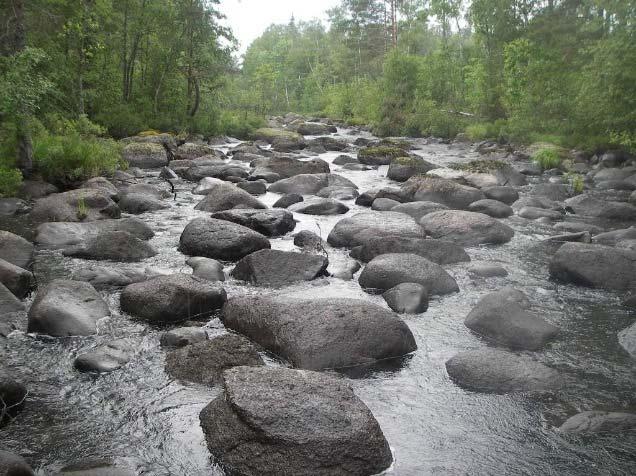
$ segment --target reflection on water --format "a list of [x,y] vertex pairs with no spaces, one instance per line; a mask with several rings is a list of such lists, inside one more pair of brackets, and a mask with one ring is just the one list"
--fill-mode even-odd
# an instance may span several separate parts
[[[636,432],[619,435],[572,436],[559,434],[554,428],[575,412],[594,409],[636,410],[636,365],[617,343],[616,333],[633,322],[635,316],[620,306],[619,296],[603,291],[556,284],[548,280],[547,264],[554,247],[540,242],[552,231],[550,227],[514,217],[505,221],[518,232],[508,245],[468,249],[473,260],[499,261],[510,273],[507,278],[471,278],[464,263],[446,267],[460,285],[461,293],[432,299],[427,313],[404,317],[418,342],[419,351],[402,359],[383,362],[374,366],[340,370],[350,378],[358,396],[373,410],[393,450],[395,461],[389,475],[431,475],[542,474],[551,475],[636,474]],[[198,412],[219,393],[219,389],[174,381],[163,372],[165,352],[158,347],[161,329],[150,327],[120,314],[118,291],[103,292],[114,314],[100,322],[98,336],[58,339],[29,336],[17,330],[3,343],[3,360],[30,389],[29,404],[13,423],[0,431],[0,446],[21,453],[44,474],[75,460],[91,457],[110,457],[144,475],[222,475],[209,456],[198,420]],[[480,296],[509,284],[523,290],[535,305],[535,311],[563,330],[561,338],[534,356],[561,371],[566,384],[559,394],[489,396],[460,389],[449,380],[443,363],[457,352],[489,345],[464,327],[463,320]],[[192,218],[208,215],[193,208],[201,197],[190,195],[191,184],[181,183],[172,208],[142,216],[157,234],[150,242],[160,253],[141,264],[107,264],[118,269],[148,267],[170,272],[191,272],[177,248],[181,231]],[[98,376],[80,374],[71,367],[75,354],[123,336],[135,342],[136,357],[121,370]],[[287,294],[317,297],[355,297],[384,306],[381,296],[366,295],[356,283],[327,278],[285,289]],[[35,266],[39,282],[70,275],[74,270],[96,264],[63,257],[57,251],[39,254]],[[419,140],[417,154],[441,166],[479,157],[463,145],[427,144]],[[365,172],[348,171],[334,165],[331,170],[349,178],[363,190],[390,185],[385,167]],[[324,217],[297,215],[297,230],[312,230],[325,238],[341,216]],[[225,284],[229,296],[260,291],[231,280]],[[326,246],[332,265],[349,261],[348,252]],[[295,250],[291,236],[271,240],[273,249]],[[1,228],[19,230],[31,239],[29,225],[3,222]],[[270,206],[280,196],[269,193],[261,199]],[[330,162],[341,153],[320,154],[321,158]],[[168,187],[155,175],[146,181]],[[351,214],[363,210],[350,201]],[[217,318],[209,324],[222,332]]]

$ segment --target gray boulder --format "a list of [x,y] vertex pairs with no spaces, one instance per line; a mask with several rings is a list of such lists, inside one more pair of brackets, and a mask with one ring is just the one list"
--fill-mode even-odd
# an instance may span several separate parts
[[425,238],[425,231],[411,218],[404,214],[391,211],[387,212],[373,212],[362,212],[347,218],[342,219],[337,223],[328,236],[328,243],[335,247],[342,247],[351,248],[362,245],[371,239],[392,236],[396,236],[408,238]]
[[603,228],[597,226],[592,224],[580,222],[566,221],[554,223],[553,227],[555,230],[569,233],[573,233],[588,232],[592,235],[596,235],[603,232]]
[[346,155],[340,155],[334,159],[332,163],[335,165],[355,164],[359,164],[358,158]]
[[165,368],[167,374],[178,379],[208,385],[218,384],[224,371],[232,367],[245,366],[263,366],[264,362],[252,344],[244,337],[233,334],[226,334],[214,338],[182,347],[167,353]]
[[338,200],[353,200],[359,196],[359,192],[355,188],[349,187],[333,186],[329,186],[331,187],[326,187],[320,190],[317,194],[318,197],[335,199]]
[[635,323],[623,330],[618,333],[618,341],[621,346],[632,358],[636,359],[636,323]]
[[133,214],[141,214],[147,212],[156,211],[170,208],[170,205],[152,196],[136,193],[125,193],[119,202],[119,206],[122,211]]
[[120,209],[107,193],[97,189],[78,189],[63,193],[53,194],[37,200],[31,213],[32,219],[37,222],[76,222],[100,220],[120,217],[121,213]]
[[573,416],[568,419],[559,427],[559,431],[565,433],[615,433],[636,430],[636,414],[632,413],[599,411],[584,411]]
[[237,207],[255,209],[264,209],[268,208],[264,204],[247,192],[234,185],[227,183],[223,183],[210,190],[203,200],[196,205],[195,209],[207,212],[216,212],[233,209]]
[[324,250],[324,243],[320,236],[310,231],[306,230],[303,230],[294,235],[294,245],[303,248],[310,250]]
[[131,284],[124,289],[120,298],[121,310],[134,316],[155,323],[174,323],[210,315],[222,306],[226,300],[226,292],[220,284],[204,280],[190,275],[180,274],[165,276],[160,276],[144,282]]
[[446,206],[438,203],[426,201],[417,201],[413,202],[402,203],[395,206],[390,211],[404,213],[410,216],[415,220],[419,222],[422,217],[432,212],[450,209]]
[[34,283],[34,278],[32,273],[0,258],[0,284],[2,284],[18,298],[21,299],[25,297],[31,289]]
[[88,239],[82,246],[70,248],[63,251],[63,255],[91,260],[110,260],[120,262],[139,262],[156,255],[157,251],[148,243],[125,231],[114,231],[103,233]]
[[259,178],[263,175],[273,173],[278,175],[283,178],[289,178],[297,175],[308,174],[328,174],[330,170],[329,164],[321,159],[314,159],[302,161],[294,158],[277,155],[273,157],[264,157],[253,161],[251,165],[254,169],[250,175],[254,178]]
[[117,231],[126,232],[142,240],[148,240],[154,236],[154,233],[147,224],[137,218],[122,218],[124,219],[105,220],[83,223],[63,222],[45,223],[38,226],[35,240],[37,244],[45,247],[60,248],[83,244],[100,235]]
[[387,236],[383,237],[373,238],[367,241],[362,245],[352,249],[350,254],[353,258],[358,259],[364,262],[368,262],[380,255],[392,253],[406,253],[418,255],[440,265],[471,261],[470,258],[464,249],[457,244],[445,241],[432,239],[403,237],[399,236]]
[[425,287],[429,295],[440,295],[458,292],[459,288],[455,279],[451,276],[439,265],[419,255],[403,253],[392,253],[377,256],[366,265],[359,278],[359,285],[365,289],[386,291],[401,283],[416,283]]
[[122,153],[123,159],[128,163],[130,167],[138,167],[144,169],[159,168],[168,165],[168,157],[167,152],[163,145],[159,143],[150,143],[132,142],[125,146]]
[[425,176],[416,176],[408,180],[402,187],[401,193],[403,198],[402,202],[417,201],[429,201],[442,204],[454,209],[467,209],[470,204],[474,202],[485,198],[484,194],[479,190],[475,188],[459,184],[451,180]]
[[137,183],[133,184],[129,184],[122,188],[122,194],[134,194],[145,195],[153,197],[159,199],[168,198],[172,196],[171,192],[165,188],[161,188],[157,186],[151,184],[143,183]]
[[325,135],[337,132],[337,128],[334,126],[320,123],[312,122],[304,122],[295,127],[296,132],[303,135]]
[[114,287],[124,287],[130,284],[147,280],[155,277],[158,275],[156,271],[150,268],[140,269],[116,269],[100,266],[90,266],[77,269],[71,274],[73,280],[88,282],[97,289],[108,289]]
[[298,203],[303,202],[304,198],[300,194],[291,193],[290,194],[286,194],[281,197],[273,204],[273,208],[287,208],[292,205]]
[[600,244],[611,246],[616,246],[619,242],[627,240],[631,240],[636,239],[636,226],[632,226],[632,227],[624,229],[615,230],[608,232],[596,234],[593,239],[593,243]]
[[534,220],[538,219],[559,220],[563,219],[564,215],[559,211],[530,206],[526,206],[517,211],[517,215],[522,218]]
[[559,333],[559,329],[539,316],[528,311],[530,304],[524,294],[520,291],[508,287],[482,297],[464,321],[466,326],[473,331],[495,342],[515,349],[538,350]]
[[562,245],[552,258],[549,267],[551,277],[564,282],[585,286],[602,288],[612,290],[628,290],[636,278],[636,253],[629,250],[619,249],[602,245],[567,242]]
[[201,157],[215,154],[215,149],[206,144],[189,142],[187,142],[179,146],[178,146],[174,153],[175,159],[180,160],[193,160]]
[[35,474],[27,462],[19,455],[2,450],[0,450],[0,476],[35,476]]
[[315,370],[339,368],[373,363],[379,360],[402,356],[417,349],[414,338],[407,326],[392,313],[380,307],[361,300],[342,298],[314,299],[297,299],[287,296],[244,296],[230,299],[224,307],[222,319],[226,327],[245,335],[268,350],[288,360],[294,367]]
[[98,347],[88,352],[78,355],[74,361],[74,367],[81,372],[91,372],[104,373],[113,371],[120,368],[131,360],[134,355],[134,350],[131,342],[124,339],[120,339]]
[[563,379],[558,372],[544,365],[525,355],[516,355],[510,352],[487,348],[483,349],[461,352],[446,362],[446,368],[450,378],[458,385],[467,389],[480,392],[502,394],[518,392],[540,392],[557,390],[563,385]]
[[193,344],[203,342],[208,340],[208,335],[204,327],[182,327],[168,331],[162,334],[160,338],[160,345],[163,347],[182,347]]
[[491,263],[473,263],[468,269],[471,275],[482,277],[504,277],[509,275],[506,269],[501,266]]
[[343,151],[348,148],[348,144],[345,140],[341,140],[334,137],[330,137],[318,137],[308,142],[311,146],[322,148],[327,151]]
[[76,462],[66,466],[60,470],[61,471],[54,476],[136,476],[138,473],[125,469],[119,468],[112,464],[110,460],[90,459],[85,461]]
[[[0,427],[2,427],[18,414],[23,408],[28,395],[27,388],[21,383],[13,379],[9,374],[4,371],[0,371],[0,402],[3,404],[2,411],[0,411]],[[0,458],[0,464],[3,462]]]
[[186,180],[193,182],[198,182],[207,177],[216,178],[224,180],[232,180],[232,178],[246,179],[250,176],[248,170],[244,167],[234,164],[227,164],[221,161],[222,162],[210,165],[198,165],[187,168],[175,168],[175,172]]
[[412,156],[410,157],[399,157],[392,160],[387,173],[387,178],[400,182],[404,182],[413,176],[427,173],[427,172],[438,167],[417,156]]
[[258,232],[266,236],[281,236],[295,229],[296,223],[291,212],[280,209],[235,209],[213,213],[211,218],[229,221],[246,227]]
[[25,309],[25,305],[6,287],[0,282],[0,315],[6,315],[23,311]]
[[465,246],[477,246],[483,244],[499,244],[509,242],[515,234],[510,227],[487,215],[468,211],[450,210],[430,213],[420,220],[420,224],[429,236]]
[[18,194],[19,197],[27,200],[33,200],[41,198],[59,191],[57,187],[44,181],[36,180],[24,180],[21,185]]
[[200,180],[198,184],[192,191],[193,194],[198,195],[206,195],[218,186],[222,186],[225,182],[221,179],[210,177],[205,177]]
[[94,334],[97,329],[97,323],[100,319],[110,316],[110,310],[100,295],[89,283],[83,282],[58,279],[39,289],[28,314],[28,332],[45,334],[56,337],[73,336],[84,336]]
[[510,206],[505,204],[505,203],[490,199],[483,199],[472,203],[468,208],[469,211],[485,214],[494,218],[506,218],[514,214],[513,210]]
[[546,198],[550,200],[557,201],[563,201],[570,197],[570,192],[569,187],[561,183],[541,183],[534,186],[532,190],[533,195]]
[[237,184],[237,187],[253,195],[264,195],[267,191],[267,187],[265,182],[258,180],[260,181],[255,181],[241,182]]
[[253,253],[240,260],[232,272],[232,276],[257,286],[278,287],[286,286],[301,281],[310,281],[325,275],[328,264],[328,259],[320,255],[265,249]]
[[209,281],[215,282],[216,281],[225,281],[225,275],[223,265],[217,261],[213,259],[202,257],[191,257],[187,259],[186,264],[193,268],[193,276]]
[[223,393],[201,411],[200,420],[208,447],[228,473],[250,476],[271,475],[325,476],[330,475],[363,475],[378,474],[391,465],[392,457],[390,448],[371,412],[354,393],[350,385],[343,379],[323,373],[268,367],[238,367],[223,372]]
[[390,211],[401,203],[397,201],[389,198],[376,198],[371,205],[371,209],[377,211]]
[[201,256],[209,258],[225,260],[238,260],[251,253],[263,249],[270,248],[269,240],[264,236],[246,227],[227,221],[208,218],[199,218],[188,223],[181,236],[179,249],[182,253],[192,256]]
[[425,287],[416,283],[401,283],[394,287],[383,293],[382,296],[387,304],[394,312],[399,313],[417,314],[425,312],[428,308],[428,293]]
[[0,230],[0,258],[6,261],[22,268],[27,269],[31,267],[34,249],[34,246],[30,242],[23,238],[8,231]]
[[627,221],[636,220],[636,207],[628,203],[611,201],[584,194],[569,199],[565,201],[566,205],[572,209],[578,215],[603,218],[608,219],[614,219]]
[[6,198],[0,198],[0,216],[12,216],[27,213],[30,208],[28,204],[23,200],[18,198],[12,197]]
[[290,206],[288,209],[292,212],[310,215],[317,215],[321,216],[328,215],[335,215],[344,214],[349,211],[349,207],[336,200],[328,198],[313,198]]
[[107,194],[112,200],[117,201],[119,200],[119,191],[117,187],[107,179],[103,177],[94,177],[84,182],[80,188],[93,189],[101,190]]
[[357,189],[357,187],[354,183],[343,177],[335,174],[322,173],[316,174],[303,174],[294,176],[286,179],[280,180],[269,186],[269,191],[274,193],[308,195],[316,194],[321,190],[327,187],[337,186],[340,187],[347,187]]
[[486,197],[486,198],[496,200],[504,203],[508,205],[512,205],[513,203],[519,199],[519,194],[514,188],[506,186],[493,186],[489,187],[482,188],[482,191]]

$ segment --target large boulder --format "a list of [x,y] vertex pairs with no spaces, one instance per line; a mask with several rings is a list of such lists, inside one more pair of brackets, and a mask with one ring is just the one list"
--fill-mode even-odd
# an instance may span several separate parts
[[81,188],[91,189],[95,189],[100,190],[106,193],[112,200],[117,201],[119,200],[119,191],[117,187],[107,179],[103,177],[95,177],[88,180],[82,184]]
[[291,206],[288,209],[292,212],[310,215],[338,215],[345,214],[350,210],[347,206],[337,200],[329,198],[312,198]]
[[636,413],[597,411],[584,411],[569,418],[559,427],[559,431],[565,433],[616,433],[636,430]]
[[425,287],[430,295],[438,295],[458,292],[459,288],[455,279],[451,276],[440,266],[419,255],[404,253],[392,253],[379,255],[370,261],[363,270],[359,278],[359,285],[365,289],[386,291],[401,283],[416,283]]
[[109,289],[115,287],[124,287],[130,284],[147,280],[155,277],[160,274],[155,270],[151,268],[139,269],[111,268],[104,266],[88,266],[76,269],[71,275],[73,280],[88,282],[97,289]]
[[304,122],[299,124],[294,127],[295,131],[303,135],[325,135],[337,132],[337,128],[335,126],[321,123],[313,122]]
[[[464,185],[459,184],[451,180],[425,176],[416,176],[411,178],[403,184],[400,193],[401,202],[422,201],[429,201],[442,204],[454,209],[467,209],[471,203],[485,198],[484,194],[478,189]],[[385,196],[385,193],[379,193],[378,198]]]
[[147,224],[137,218],[124,218],[122,219],[105,220],[83,223],[63,222],[45,223],[38,226],[35,242],[41,246],[55,248],[62,248],[74,245],[83,244],[100,235],[117,231],[126,232],[142,240],[148,240],[154,236],[154,233]]
[[398,182],[404,182],[416,175],[424,174],[431,170],[433,170],[436,166],[417,156],[413,156],[411,157],[399,157],[392,160],[387,173],[387,177]]
[[460,386],[467,389],[480,392],[502,394],[517,392],[537,392],[558,390],[562,385],[564,380],[558,372],[544,365],[525,355],[516,355],[507,351],[485,348],[483,349],[461,352],[446,362],[446,369],[451,379]]
[[63,193],[53,194],[37,200],[31,213],[32,219],[37,222],[76,222],[100,220],[120,217],[121,213],[120,209],[107,193],[97,189],[78,189]]
[[98,459],[89,459],[87,460],[75,462],[62,468],[55,476],[136,476],[137,473],[130,470],[117,467],[110,460]]
[[161,143],[152,143],[132,142],[125,146],[122,153],[124,159],[130,167],[136,167],[144,169],[160,168],[169,164],[168,155],[166,150]]
[[176,160],[193,160],[201,157],[215,154],[215,149],[208,145],[201,143],[187,142],[177,147],[177,148],[174,152],[174,156]]
[[274,208],[287,208],[294,204],[299,203],[304,201],[304,199],[301,195],[293,193],[289,193],[291,194],[286,194],[280,197],[272,206]]
[[120,368],[131,360],[134,355],[134,349],[130,341],[125,339],[121,339],[97,347],[87,352],[78,355],[74,361],[74,367],[81,372],[89,372],[104,373],[113,371]]
[[414,338],[406,324],[389,311],[365,301],[343,298],[315,299],[297,299],[287,296],[245,296],[229,299],[223,310],[223,322],[227,327],[245,335],[268,350],[288,360],[294,367],[314,370],[338,368],[373,363],[379,360],[405,355],[417,349]]
[[249,254],[262,249],[270,249],[270,241],[264,236],[246,227],[228,221],[209,218],[199,218],[190,222],[185,228],[180,238],[179,250],[183,253],[192,256],[201,256],[215,259],[228,260],[238,260]]
[[12,292],[17,298],[22,299],[28,294],[34,282],[34,278],[31,272],[28,271],[0,258],[0,283]]
[[169,204],[155,197],[138,193],[126,193],[120,198],[119,205],[120,209],[124,212],[132,214],[138,214],[170,208]]
[[252,135],[253,139],[257,140],[261,140],[271,144],[274,149],[281,152],[304,149],[306,147],[306,143],[302,135],[295,132],[280,129],[268,128],[262,128],[253,132]]
[[513,188],[508,186],[490,186],[482,189],[482,191],[486,197],[486,198],[496,200],[504,203],[508,205],[512,205],[516,201],[519,199],[519,195],[517,191]]
[[394,159],[405,156],[406,154],[403,148],[387,145],[379,145],[377,146],[370,146],[362,148],[358,153],[358,160],[361,164],[379,166],[382,165],[389,165]]
[[283,178],[289,178],[297,175],[306,174],[322,174],[330,172],[330,168],[328,163],[321,159],[299,160],[294,158],[281,156],[277,156],[271,157],[265,157],[254,160],[251,165],[254,169],[251,173],[252,178],[260,178],[266,174],[274,173]]
[[549,267],[550,275],[555,279],[569,283],[612,290],[628,290],[636,279],[636,252],[624,249],[620,249],[602,245],[568,242],[562,245],[552,258]]
[[25,308],[24,304],[6,287],[0,282],[0,315],[6,315],[23,311]]
[[252,344],[244,337],[234,334],[227,334],[208,340],[181,347],[168,353],[165,368],[167,374],[178,379],[208,385],[218,384],[224,371],[230,368],[240,366],[263,366],[264,362]]
[[220,284],[184,274],[177,274],[166,276],[160,276],[144,282],[131,284],[124,289],[120,298],[121,310],[134,316],[155,323],[173,323],[211,315],[225,303],[227,296],[225,291]]
[[359,196],[359,192],[354,188],[350,187],[330,186],[322,189],[316,194],[318,197],[335,199],[338,200],[353,200]]
[[101,319],[110,315],[110,311],[107,305],[93,286],[85,282],[65,280],[58,279],[39,289],[28,314],[28,332],[47,334],[55,337],[74,336],[84,336],[94,334],[97,329],[97,322]]
[[310,147],[321,147],[328,151],[343,151],[348,148],[348,143],[344,140],[338,139],[334,137],[326,136],[322,137],[318,137],[307,142]]
[[239,261],[231,274],[236,278],[258,286],[280,287],[303,281],[310,281],[325,275],[329,263],[328,259],[320,255],[265,249],[250,254]]
[[532,190],[532,194],[536,196],[559,202],[568,199],[571,195],[569,187],[564,184],[558,183],[541,183],[535,185]]
[[269,188],[269,192],[284,194],[294,194],[305,195],[316,194],[322,189],[333,186],[346,187],[357,189],[357,187],[354,183],[339,175],[327,173],[321,174],[302,174],[275,182]]
[[615,230],[603,233],[596,234],[593,239],[593,243],[611,246],[616,246],[619,242],[627,240],[632,240],[636,239],[636,226],[631,226],[631,227],[624,229]]
[[616,202],[594,197],[586,194],[582,194],[565,201],[565,204],[573,210],[575,214],[585,216],[628,221],[636,220],[636,206],[623,202]]
[[196,205],[195,209],[207,212],[217,212],[232,209],[238,207],[256,209],[263,209],[268,208],[263,203],[245,191],[232,184],[226,183],[218,185],[208,192],[204,199]]
[[482,213],[495,218],[506,218],[514,214],[513,210],[510,206],[505,204],[505,203],[490,199],[482,199],[484,200],[479,200],[469,205],[468,210],[473,212]]
[[425,312],[428,308],[428,293],[426,288],[420,284],[414,283],[401,283],[383,293],[382,296],[389,307],[396,313],[406,313],[413,314]]
[[28,394],[26,387],[21,383],[13,379],[8,373],[3,370],[0,370],[0,404],[3,404],[0,408],[0,427],[7,423],[10,419],[15,417],[23,408]]
[[221,161],[218,163],[213,163],[206,165],[197,164],[197,165],[187,168],[174,168],[175,172],[186,180],[193,182],[197,182],[207,177],[212,178],[216,178],[224,180],[229,180],[234,177],[238,177],[242,179],[246,179],[249,177],[249,173],[247,169],[239,165],[233,164],[227,164]]
[[458,245],[454,243],[441,240],[395,236],[387,236],[383,237],[373,238],[367,241],[362,245],[352,249],[350,254],[353,258],[358,259],[364,262],[369,262],[377,256],[390,253],[408,253],[418,255],[440,265],[471,261],[470,258],[464,249]]
[[635,323],[623,330],[618,333],[618,341],[621,346],[632,358],[636,359],[636,323]]
[[499,244],[509,242],[515,234],[510,227],[487,215],[468,211],[451,210],[434,212],[425,216],[420,220],[420,224],[431,237],[450,241],[465,246],[477,246],[483,244]]
[[163,347],[175,347],[179,348],[198,343],[203,342],[208,340],[208,334],[205,328],[201,327],[181,327],[163,333],[160,338],[160,345]]
[[30,268],[32,262],[34,247],[30,242],[23,238],[8,231],[0,230],[0,258],[8,262],[25,269]]
[[139,262],[156,255],[157,251],[148,243],[125,231],[113,231],[99,234],[90,238],[81,246],[66,249],[63,253],[65,256],[69,256],[91,260],[110,260],[120,262]]
[[424,216],[435,211],[446,210],[450,209],[445,205],[433,202],[425,201],[416,201],[412,202],[402,203],[392,208],[391,211],[396,212],[404,213],[412,217],[417,223]]
[[499,344],[517,349],[538,350],[558,334],[559,329],[539,316],[529,311],[530,304],[523,292],[510,288],[504,288],[480,298],[480,300],[465,319],[465,325],[473,331]]
[[214,213],[211,218],[229,221],[246,227],[258,232],[266,236],[281,236],[295,229],[296,223],[291,212],[280,209],[234,209]]
[[216,260],[203,257],[190,257],[186,262],[193,270],[193,275],[199,278],[209,281],[225,281],[225,275],[223,265]]
[[267,367],[236,367],[223,373],[224,394],[220,395],[201,411],[200,420],[209,450],[229,473],[249,476],[272,475],[323,476],[332,475],[365,475],[378,474],[391,465],[392,459],[390,447],[373,415],[344,379],[324,373]]
[[425,238],[425,233],[421,227],[411,218],[404,214],[391,211],[387,212],[362,212],[352,216],[343,219],[338,222],[328,236],[328,243],[335,247],[342,247],[351,248],[362,245],[372,239],[393,236],[408,238]]
[[0,450],[0,476],[35,476],[35,474],[31,467],[22,457],[16,454],[8,452],[9,451]]

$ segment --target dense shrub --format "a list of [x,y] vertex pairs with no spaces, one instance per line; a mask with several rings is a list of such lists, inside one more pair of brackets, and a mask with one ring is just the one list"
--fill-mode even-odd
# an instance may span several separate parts
[[22,181],[22,175],[18,169],[11,168],[0,166],[0,197],[11,197],[16,195]]
[[544,148],[539,150],[534,154],[532,158],[534,163],[540,166],[542,170],[547,170],[559,167],[561,163],[561,158],[556,148]]

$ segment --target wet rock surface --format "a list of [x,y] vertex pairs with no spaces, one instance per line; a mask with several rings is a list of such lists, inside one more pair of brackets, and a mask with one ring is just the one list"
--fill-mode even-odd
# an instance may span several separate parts
[[325,275],[329,263],[328,259],[322,256],[313,254],[289,252],[274,250],[260,250],[249,255],[240,260],[232,272],[233,277],[250,283],[257,286],[280,287],[301,281],[310,281]]

